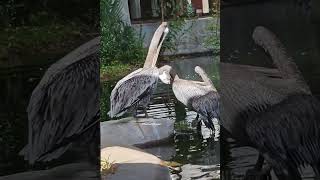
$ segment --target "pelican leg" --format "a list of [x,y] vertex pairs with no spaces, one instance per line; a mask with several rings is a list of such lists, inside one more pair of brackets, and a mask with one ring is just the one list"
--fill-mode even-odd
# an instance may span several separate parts
[[133,111],[133,117],[137,119],[138,117],[138,109],[136,107]]
[[271,177],[270,172],[271,168],[272,167],[268,166],[265,168],[263,168],[264,160],[264,156],[263,158],[262,154],[259,154],[258,159],[253,169],[250,169],[247,171],[244,179],[247,180],[271,180]]
[[145,115],[145,118],[149,118],[149,116],[147,112],[147,107],[143,107],[143,111]]
[[197,131],[201,132],[201,129],[202,123],[203,122],[199,121],[197,123]]
[[211,119],[207,119],[209,126],[210,127],[212,127],[208,129],[210,129],[211,134],[215,134],[216,129],[214,124],[212,120]]
[[197,112],[197,115],[195,119],[191,122],[192,127],[196,127],[198,134],[200,132],[201,135],[201,120],[199,120],[199,115]]
[[258,159],[255,165],[254,169],[257,170],[261,170],[263,166],[264,161],[264,157],[259,153]]
[[199,116],[198,112],[197,115],[195,119],[197,122],[199,118]]

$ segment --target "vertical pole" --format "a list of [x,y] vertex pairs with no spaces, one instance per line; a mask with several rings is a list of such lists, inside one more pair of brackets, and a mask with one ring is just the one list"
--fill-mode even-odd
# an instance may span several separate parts
[[202,8],[203,14],[208,14],[209,12],[209,1],[207,0],[202,0]]
[[161,21],[164,22],[164,0],[161,0]]
[[141,5],[140,0],[130,0],[130,4],[131,18],[134,19],[140,19],[142,17],[141,12]]
[[121,4],[122,20],[123,22],[128,25],[131,25],[130,12],[129,6],[128,4],[128,0],[121,0]]
[[219,25],[220,21],[220,0],[216,0],[216,8],[215,6],[216,12],[216,30],[215,34],[216,32],[216,37],[218,37],[218,31],[220,31],[220,23]]

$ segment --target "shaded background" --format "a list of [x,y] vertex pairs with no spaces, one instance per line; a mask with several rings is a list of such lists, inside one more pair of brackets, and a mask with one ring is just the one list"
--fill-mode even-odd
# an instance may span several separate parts
[[[238,1],[226,0],[222,2],[221,17],[221,62],[252,65],[267,67],[273,67],[271,59],[267,56],[261,48],[254,44],[252,37],[253,30],[257,26],[264,26],[274,32],[287,49],[288,54],[292,57],[300,69],[312,92],[315,96],[319,97],[320,93],[320,86],[319,82],[320,78],[320,35],[318,19],[313,13],[316,6],[312,8],[312,1],[307,0],[303,1],[288,0],[276,1],[269,0],[253,1]],[[222,179],[241,179],[248,168],[252,168],[256,161],[257,153],[254,149],[246,147],[237,147],[233,141],[224,136],[221,141],[221,157]],[[313,176],[312,170],[305,170],[302,176],[307,177]],[[221,79],[223,80],[223,74],[220,74]]]
[[28,131],[28,122],[26,110],[31,93],[38,83],[46,70],[49,66],[83,43],[99,35],[99,0],[70,0],[66,1],[60,0],[4,0],[0,2],[0,176],[24,171],[34,169],[44,169],[63,164],[82,160],[85,155],[81,151],[74,153],[68,153],[63,157],[49,164],[39,164],[31,168],[18,153],[27,143]]

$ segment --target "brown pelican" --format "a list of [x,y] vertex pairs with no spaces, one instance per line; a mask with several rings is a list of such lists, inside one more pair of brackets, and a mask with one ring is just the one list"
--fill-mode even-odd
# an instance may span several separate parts
[[237,66],[237,70],[234,65],[221,64],[220,68],[221,76],[221,91],[220,91],[222,107],[222,125],[241,145],[250,146],[258,150],[260,154],[256,165],[253,171],[255,175],[262,175],[260,173],[269,171],[262,171],[262,166],[265,159],[272,168],[279,179],[288,180],[290,179],[297,180],[302,178],[298,170],[299,166],[311,165],[316,174],[319,178],[320,158],[320,120],[320,102],[312,95],[299,70],[293,61],[287,54],[284,47],[275,35],[270,31],[263,27],[258,27],[254,29],[253,37],[254,41],[263,48],[271,57],[277,69],[269,69],[256,67],[242,66]]
[[146,59],[143,67],[131,73],[123,78],[118,82],[114,88],[111,93],[110,100],[110,110],[108,114],[111,118],[120,116],[129,111],[135,111],[138,106],[142,106],[144,110],[146,118],[148,116],[146,110],[147,106],[150,101],[150,98],[157,84],[159,76],[159,71],[156,64],[161,47],[164,40],[169,30],[165,21],[158,27],[152,39]]
[[100,99],[99,91],[100,83],[99,68],[100,64],[99,57],[100,37],[97,37],[76,49],[48,68],[46,72],[37,86],[33,91],[27,108],[28,118],[28,143],[20,153],[31,164],[42,161],[50,161],[59,157],[70,147],[79,136],[92,137],[98,130],[90,128],[98,124],[99,116],[99,97]]
[[[200,115],[206,118],[201,118],[208,129],[215,130],[214,125],[212,120],[215,118],[219,119],[219,96],[217,91],[210,79],[207,75],[203,69],[198,66],[195,67],[195,72],[199,74],[204,82],[198,81],[194,81],[182,79],[178,76],[173,68],[168,65],[166,65],[160,68],[160,75],[159,77],[163,83],[168,84],[172,84],[172,89],[176,98],[182,103],[190,109],[198,113],[196,120]],[[198,121],[198,130],[201,126],[201,121]]]

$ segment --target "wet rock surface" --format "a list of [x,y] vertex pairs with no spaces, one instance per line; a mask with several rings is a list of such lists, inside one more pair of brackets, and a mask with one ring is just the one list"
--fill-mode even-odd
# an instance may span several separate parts
[[125,145],[123,146],[132,145],[137,145],[140,147],[158,144],[169,139],[172,135],[174,131],[174,121],[169,119],[163,119],[141,118],[137,119],[130,117],[123,119],[103,122],[102,121],[100,125],[101,133],[101,148],[103,148],[118,145]]

